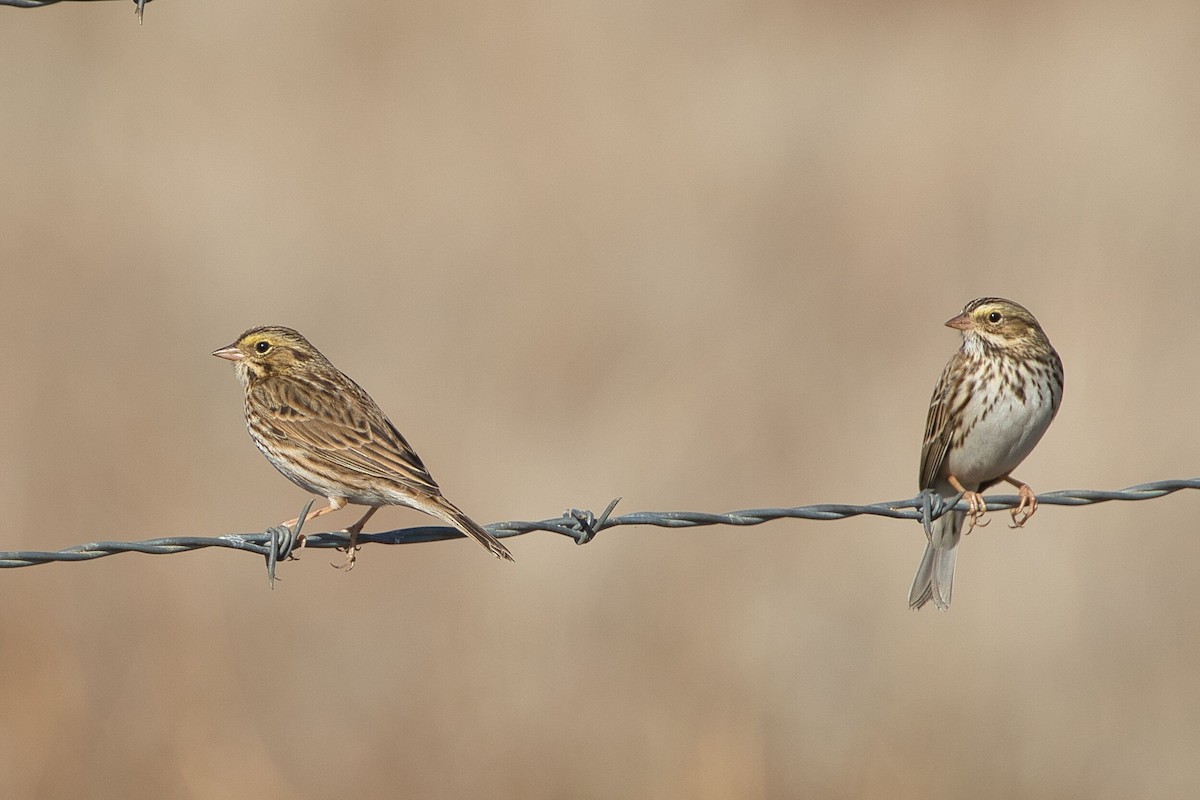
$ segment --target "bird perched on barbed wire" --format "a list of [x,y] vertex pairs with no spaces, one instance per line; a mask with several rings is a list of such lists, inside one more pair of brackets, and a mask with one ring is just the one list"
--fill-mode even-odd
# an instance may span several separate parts
[[327,498],[330,505],[309,513],[306,520],[343,508],[347,503],[369,506],[362,518],[345,530],[351,536],[345,566],[354,566],[357,536],[379,506],[404,505],[442,519],[482,545],[496,557],[512,561],[511,553],[492,535],[445,498],[417,454],[364,389],[340,371],[298,332],[282,326],[261,326],[246,331],[234,343],[214,351],[212,355],[232,361],[245,393],[244,409],[247,428],[254,443],[276,469],[302,488]]
[[987,296],[967,303],[962,313],[944,324],[962,331],[963,344],[947,364],[935,388],[928,413],[920,469],[920,489],[933,491],[949,502],[961,493],[969,504],[969,511],[950,511],[931,523],[925,550],[909,595],[910,608],[920,608],[931,599],[942,610],[949,608],[957,549],[965,519],[969,519],[968,534],[987,510],[981,492],[1003,480],[1018,488],[1021,503],[1012,510],[1013,527],[1021,527],[1037,510],[1037,500],[1031,488],[1010,475],[1038,443],[1059,409],[1063,390],[1063,365],[1035,317],[1017,302]]

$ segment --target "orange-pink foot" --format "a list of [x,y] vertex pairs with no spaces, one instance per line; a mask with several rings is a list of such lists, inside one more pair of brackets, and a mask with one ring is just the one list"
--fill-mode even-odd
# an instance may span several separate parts
[[1021,528],[1033,515],[1037,511],[1038,503],[1036,496],[1030,486],[1026,484],[1019,484],[1020,501],[1017,507],[1011,510],[1013,521],[1012,528]]

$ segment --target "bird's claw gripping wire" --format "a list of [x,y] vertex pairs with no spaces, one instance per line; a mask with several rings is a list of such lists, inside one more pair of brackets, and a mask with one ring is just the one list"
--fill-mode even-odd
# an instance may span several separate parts
[[1032,489],[1026,484],[1019,484],[1019,504],[1010,511],[1013,521],[1011,528],[1021,528],[1031,518],[1038,508],[1038,500]]

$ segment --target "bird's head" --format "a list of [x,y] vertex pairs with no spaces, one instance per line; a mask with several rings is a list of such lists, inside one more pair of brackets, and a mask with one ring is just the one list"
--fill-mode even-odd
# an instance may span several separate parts
[[962,313],[947,321],[945,325],[962,331],[967,345],[977,344],[985,348],[1009,351],[1046,351],[1050,349],[1050,344],[1036,319],[1028,310],[1013,301],[994,297],[986,297],[973,300],[965,306]]
[[246,331],[232,343],[213,352],[212,355],[234,362],[239,378],[244,382],[273,375],[287,374],[314,360],[324,360],[321,355],[298,331],[282,326],[259,326]]

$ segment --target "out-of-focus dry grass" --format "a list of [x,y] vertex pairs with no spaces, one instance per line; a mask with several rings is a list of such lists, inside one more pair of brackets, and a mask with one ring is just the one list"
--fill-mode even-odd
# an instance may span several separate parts
[[[817,502],[866,502],[912,495],[927,395],[958,340],[939,324],[978,294],[1010,295],[1037,313],[1067,364],[1066,400],[1058,421],[1019,475],[1041,489],[1115,486],[1194,474],[1200,187],[1200,7],[1190,2],[987,5],[860,3],[265,3],[159,0],[139,30],[126,3],[63,4],[35,12],[0,8],[0,204],[3,289],[0,420],[1,549],[57,548],[90,540],[257,530],[295,513],[304,498],[249,445],[230,368],[207,354],[253,323],[293,324],[370,391],[412,439],[449,495],[480,521],[550,517],[570,506],[708,510]],[[169,798],[378,796],[572,798],[1195,796],[1200,789],[1200,549],[1192,495],[1133,505],[1044,510],[1021,532],[998,520],[966,541],[951,613],[909,613],[904,599],[922,547],[918,526],[877,519],[679,532],[619,528],[582,549],[547,534],[513,541],[516,565],[496,563],[467,542],[367,550],[351,575],[330,570],[328,553],[306,553],[269,592],[258,560],[226,551],[8,571],[0,576],[0,768],[5,797]],[[374,518],[383,527],[421,520],[397,509]]]

